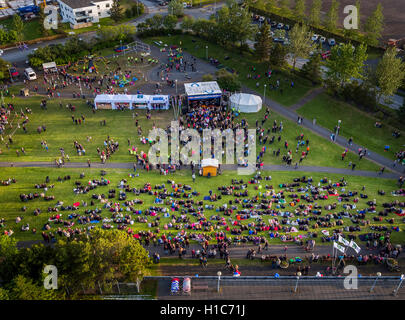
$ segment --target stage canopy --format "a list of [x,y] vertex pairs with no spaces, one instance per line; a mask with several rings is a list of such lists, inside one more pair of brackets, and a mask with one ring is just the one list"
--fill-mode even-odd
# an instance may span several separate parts
[[221,98],[222,91],[219,87],[218,83],[215,81],[208,81],[210,82],[205,82],[185,83],[184,85],[186,94],[189,100],[195,100],[208,99]]
[[252,113],[260,111],[262,107],[262,100],[259,96],[250,94],[242,93],[236,93],[238,94],[233,94],[230,98],[231,108],[236,108],[234,109],[238,110],[243,113]]

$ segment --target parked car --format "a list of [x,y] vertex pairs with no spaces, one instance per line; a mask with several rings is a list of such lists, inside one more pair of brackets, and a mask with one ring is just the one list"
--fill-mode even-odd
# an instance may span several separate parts
[[336,45],[336,42],[334,38],[330,38],[329,40],[328,38],[328,43],[331,47],[332,46]]
[[326,42],[326,38],[322,36],[321,38],[320,36],[320,41],[322,44]]
[[276,21],[272,21],[271,23],[271,27],[276,27],[277,26],[277,22]]
[[331,55],[331,51],[328,50],[328,51],[321,53],[321,56],[323,60],[325,60],[329,59],[330,55]]
[[311,40],[315,42],[317,42],[318,41],[320,36],[317,34],[313,34]]
[[260,15],[259,22],[262,23],[265,21],[265,17],[261,16]]
[[289,31],[291,29],[290,25],[285,25],[284,28],[285,30]]
[[25,77],[29,80],[36,80],[37,78],[36,74],[32,68],[26,68],[24,72]]
[[284,26],[284,24],[282,23],[278,23],[277,25],[277,29],[282,29]]
[[284,43],[285,42],[285,38],[279,37],[281,38],[274,38],[273,41],[279,43]]
[[19,73],[15,67],[11,67],[10,69],[10,73],[12,77],[18,77],[19,75]]
[[4,51],[0,49],[0,56],[2,56],[4,52]]

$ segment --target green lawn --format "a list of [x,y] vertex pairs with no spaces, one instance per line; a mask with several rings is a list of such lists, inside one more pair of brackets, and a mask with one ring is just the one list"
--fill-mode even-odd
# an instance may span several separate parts
[[[333,131],[339,119],[342,121],[340,135],[350,139],[351,135],[354,139],[354,142],[366,147],[370,150],[392,159],[395,159],[395,153],[402,149],[405,142],[405,133],[403,130],[401,137],[396,139],[391,135],[394,128],[384,123],[382,128],[375,128],[376,119],[370,115],[346,103],[337,100],[325,94],[321,94],[296,111],[301,115],[310,119],[316,118],[318,124]],[[387,152],[384,151],[384,145],[389,145],[391,149]]]
[[[68,100],[62,99],[62,108],[59,107],[59,99],[48,100],[48,110],[42,110],[39,105],[42,98],[38,97],[5,99],[5,103],[12,102],[18,111],[27,107],[31,108],[33,113],[29,117],[30,121],[27,125],[28,134],[23,132],[22,128],[15,130],[17,121],[12,116],[10,121],[14,121],[14,126],[4,134],[5,140],[0,142],[1,155],[0,161],[46,161],[53,162],[60,154],[59,150],[62,146],[72,161],[99,161],[97,147],[102,148],[104,140],[109,136],[120,143],[120,149],[107,161],[122,162],[131,162],[135,158],[129,154],[127,139],[130,139],[131,144],[146,152],[150,149],[148,145],[141,144],[132,115],[132,111],[125,111],[99,110],[94,114],[86,104],[84,100]],[[298,161],[305,146],[300,146],[298,153],[295,153],[297,137],[303,132],[304,138],[310,140],[310,152],[308,156],[301,164],[305,165],[347,168],[349,161],[356,161],[357,156],[351,152],[344,161],[341,161],[342,148],[298,125],[294,122],[285,119],[272,112],[269,119],[264,125],[265,129],[271,127],[275,119],[278,123],[283,122],[282,138],[279,143],[277,139],[280,134],[269,133],[269,140],[275,134],[275,141],[272,145],[266,144],[267,150],[263,159],[266,164],[282,164],[282,157],[288,150],[284,148],[284,142],[288,140],[289,146],[293,153],[293,164]],[[166,128],[173,118],[172,110],[164,111],[153,111],[151,120],[147,120],[145,111],[138,109],[139,123],[146,138],[154,122],[161,128]],[[257,114],[243,114],[236,121],[246,118],[251,128],[255,127],[256,120],[261,120],[264,116],[265,110],[263,109]],[[378,166],[367,160],[362,160],[356,168],[363,170],[378,170]],[[73,144],[75,140],[82,144],[86,151],[86,156],[77,155]],[[81,125],[74,124],[71,117],[73,114],[76,118],[85,115],[85,123]],[[5,144],[7,140],[6,136],[14,131],[13,141],[8,150]],[[76,106],[76,112],[71,112],[65,107],[68,102]],[[38,134],[36,130],[41,124],[47,127],[46,132]],[[17,157],[16,150],[24,147],[27,154]],[[43,139],[48,143],[49,151],[45,151],[40,144]],[[281,152],[279,157],[273,156],[273,152],[280,148]],[[100,126],[100,121],[106,119],[107,126]],[[257,142],[257,155],[263,146]],[[88,142],[87,137],[92,137]]]
[[[39,19],[36,19],[24,22],[24,27],[23,34],[24,36],[23,41],[33,40],[44,36],[41,31]],[[0,20],[0,25],[4,26],[6,30],[13,30],[13,18],[12,17],[2,20]],[[51,35],[55,34],[54,30],[49,30],[50,35]]]
[[[224,185],[230,185],[232,178],[243,179],[247,183],[249,176],[235,176],[235,172],[225,172],[222,176],[209,179],[202,177],[197,177],[196,182],[192,182],[190,171],[182,171],[170,176],[162,176],[155,172],[148,173],[141,171],[139,177],[128,177],[132,170],[116,169],[107,170],[106,178],[111,182],[108,186],[100,186],[86,194],[74,194],[73,189],[77,180],[86,185],[89,180],[101,178],[99,169],[66,169],[32,168],[3,168],[0,172],[0,180],[15,178],[17,183],[6,186],[0,186],[0,205],[2,209],[0,217],[6,219],[5,229],[11,229],[15,232],[14,237],[19,240],[40,240],[43,225],[54,212],[48,212],[48,207],[53,207],[59,199],[66,206],[77,202],[86,201],[91,209],[102,208],[102,204],[97,199],[94,206],[90,206],[91,194],[108,194],[108,190],[117,189],[117,198],[110,201],[118,202],[118,184],[121,179],[127,179],[130,187],[142,188],[146,182],[151,182],[152,188],[157,184],[165,183],[170,191],[171,187],[167,184],[167,180],[173,180],[177,183],[187,184],[200,193],[194,200],[202,200],[211,190],[215,193],[220,194],[216,187]],[[382,203],[387,201],[391,202],[399,198],[390,195],[391,191],[398,189],[394,180],[351,176],[346,176],[348,184],[345,190],[357,191],[361,192],[361,186],[365,186],[369,199],[360,199],[357,205],[357,209],[367,207],[366,202],[371,199],[377,199],[377,212],[382,210]],[[315,186],[325,175],[317,173],[273,172],[262,172],[263,176],[272,175],[272,181],[262,181],[262,185],[273,185],[277,192],[283,189],[279,187],[279,183],[291,183],[295,177],[312,176]],[[44,189],[35,189],[33,184],[45,182],[45,176],[50,176],[50,184],[55,184],[54,188],[49,189],[45,194],[56,196],[54,201],[46,201],[40,198],[25,202],[20,202],[19,195],[23,193],[36,192],[41,193]],[[128,200],[138,198],[145,202],[141,205],[135,205],[136,209],[144,210],[152,206],[167,206],[154,204],[155,197],[143,193],[138,196],[128,193]],[[204,201],[204,205],[211,204],[216,208],[234,198],[234,196],[225,196],[220,200],[214,202]],[[164,230],[163,225],[169,222],[171,218],[164,218],[163,213],[159,213],[161,220],[160,228],[162,232],[177,234],[176,230],[172,229]],[[144,223],[136,223],[130,226],[135,231],[152,229]],[[394,242],[401,242],[405,240],[403,231],[393,233],[392,237]],[[403,229],[405,226],[401,218],[392,213],[387,218],[395,218],[395,225]],[[22,223],[29,224],[31,229],[36,228],[38,234],[34,234],[30,231],[20,231]],[[213,214],[223,216],[223,214],[214,210],[205,209],[204,214],[208,220]],[[249,198],[258,195],[260,190],[254,190],[254,185],[248,185]],[[338,182],[341,176],[331,174],[326,177],[333,182]],[[64,177],[69,174],[72,180],[61,182],[56,181],[58,176]],[[333,196],[328,200],[323,200],[319,202],[322,206],[328,203],[337,202]],[[111,213],[106,209],[102,209],[102,218],[111,218]],[[368,213],[366,219],[370,220],[372,225],[377,224],[371,219],[378,213]],[[66,221],[71,211],[60,211]],[[21,224],[14,223],[17,216],[24,216]],[[41,214],[35,217],[32,212],[37,208],[41,209]],[[85,209],[81,205],[75,213],[83,214]],[[51,223],[53,231],[64,226]],[[386,196],[381,196],[376,193],[381,189],[385,190]],[[290,211],[296,209],[289,206],[286,196],[287,203],[285,211]],[[348,219],[342,219],[347,226],[353,223]],[[242,220],[243,224],[251,223],[254,219]],[[271,244],[281,243],[279,239],[272,239]],[[369,231],[369,227],[362,227],[361,233]],[[84,179],[78,177],[82,171],[86,174]],[[77,224],[72,227],[84,228],[84,225]],[[191,221],[196,221],[197,217],[190,216]],[[337,209],[330,212],[339,212],[344,209]],[[26,205],[25,213],[20,209]],[[100,228],[101,223],[92,224]],[[259,234],[269,236],[264,231]],[[243,231],[243,235],[248,235],[247,231]],[[263,218],[266,223],[268,218],[271,216]],[[387,224],[384,219],[380,224]],[[322,216],[328,212],[323,210]],[[235,219],[236,212],[231,216]],[[237,207],[242,209],[241,204]],[[285,191],[286,195],[291,194]],[[315,231],[320,232],[321,228]],[[193,229],[188,232],[193,233]]]
[[[254,55],[250,53],[246,53],[240,54],[237,49],[226,49],[220,46],[197,37],[186,35],[172,35],[174,36],[155,37],[144,39],[145,42],[152,44],[156,41],[160,40],[169,45],[179,45],[181,41],[184,50],[201,59],[206,59],[206,46],[208,46],[208,56],[217,59],[225,66],[232,69],[237,70],[241,82],[248,87],[258,91],[262,96],[264,93],[264,84],[267,84],[266,96],[286,106],[292,105],[299,101],[312,87],[312,83],[302,78],[294,78],[294,88],[291,88],[291,84],[292,76],[278,70],[276,75],[274,69],[271,79],[265,78],[265,74],[268,70],[268,64],[257,62]],[[279,90],[270,90],[270,84],[276,85],[277,79],[280,79],[280,86],[283,91],[282,95]],[[253,79],[254,75],[260,75],[260,79]],[[250,70],[253,65],[256,69],[256,73]],[[246,78],[249,73],[252,75],[251,79]],[[259,88],[255,85],[259,81]],[[230,57],[226,61],[225,57]]]

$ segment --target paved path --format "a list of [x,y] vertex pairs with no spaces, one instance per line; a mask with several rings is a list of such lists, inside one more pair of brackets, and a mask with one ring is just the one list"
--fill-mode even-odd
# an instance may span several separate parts
[[[379,176],[378,172],[346,169],[329,167],[303,166],[298,166],[296,170],[294,166],[278,165],[264,165],[261,170],[264,171],[286,171],[309,172],[320,173],[320,172],[333,174],[350,175],[375,178],[398,179],[400,175],[395,173],[385,173]],[[36,161],[34,162],[0,162],[0,167],[19,167],[26,168],[30,167],[55,168],[57,167],[54,162]],[[133,169],[133,162],[108,162],[104,164],[100,163],[91,163],[91,168],[110,169]],[[66,162],[63,168],[69,169],[70,168],[88,168],[87,162]],[[230,170],[234,171],[239,168],[236,164],[225,164],[221,165],[221,170]],[[181,169],[189,169],[189,166],[182,166]]]
[[319,87],[309,91],[302,99],[295,104],[290,107],[291,110],[297,110],[301,107],[305,105],[307,103],[312,100],[317,96],[323,92],[324,92],[325,89],[323,87]]

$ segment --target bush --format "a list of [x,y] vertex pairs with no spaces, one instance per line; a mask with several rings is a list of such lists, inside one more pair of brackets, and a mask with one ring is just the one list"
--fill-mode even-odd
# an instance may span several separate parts
[[218,84],[221,88],[231,92],[235,91],[239,91],[241,87],[241,83],[240,83],[236,74],[233,74],[229,72],[225,69],[220,69],[220,70],[216,72],[216,75]]

